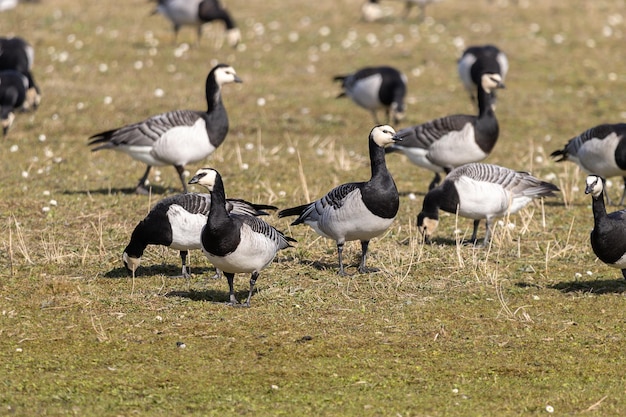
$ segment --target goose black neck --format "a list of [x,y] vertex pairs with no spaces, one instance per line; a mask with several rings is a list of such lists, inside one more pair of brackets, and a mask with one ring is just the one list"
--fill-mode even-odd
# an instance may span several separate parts
[[388,171],[386,166],[385,153],[384,148],[378,145],[371,139],[369,141],[369,152],[371,169],[372,179],[381,176],[386,176],[390,175]]
[[217,173],[211,196],[211,204],[208,218],[208,222],[211,223],[215,219],[219,219],[228,218],[228,213],[226,207],[226,200],[224,187],[223,182],[221,176]]
[[217,108],[221,106],[221,88],[217,83],[215,79],[214,69],[208,76],[206,82],[206,91],[207,109],[207,113],[212,113]]
[[606,217],[607,213],[604,201],[604,191],[602,191],[598,197],[593,196],[592,201],[592,209],[595,223],[598,223],[601,218]]
[[479,83],[477,93],[479,112],[479,117],[490,115],[495,115],[492,104],[493,103],[492,94],[485,91],[483,87]]

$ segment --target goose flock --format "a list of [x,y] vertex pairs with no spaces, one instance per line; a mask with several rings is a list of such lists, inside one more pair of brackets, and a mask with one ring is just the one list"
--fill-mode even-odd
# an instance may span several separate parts
[[[294,247],[297,241],[263,218],[276,209],[278,218],[296,217],[287,227],[308,224],[318,235],[336,242],[338,275],[347,275],[350,267],[344,261],[343,253],[345,242],[360,241],[361,257],[356,270],[359,274],[374,273],[380,270],[366,265],[371,240],[385,236],[398,214],[402,200],[386,162],[387,154],[403,154],[412,166],[430,171],[435,174],[424,195],[419,213],[415,213],[419,237],[427,244],[437,243],[434,235],[440,220],[439,211],[445,211],[473,221],[473,231],[468,243],[478,246],[487,246],[492,243],[494,220],[516,213],[536,199],[554,197],[560,190],[556,185],[520,170],[483,162],[497,149],[501,128],[496,115],[497,92],[504,88],[509,66],[507,55],[494,44],[467,47],[457,61],[458,77],[478,110],[474,114],[452,113],[414,125],[400,126],[407,113],[408,80],[404,72],[388,63],[348,68],[332,80],[342,83],[340,97],[348,97],[358,106],[372,113],[373,123],[368,126],[367,144],[371,174],[370,179],[329,186],[328,191],[313,202],[295,194],[293,206],[281,210],[273,205],[248,202],[245,197],[227,199],[223,175],[212,167],[203,167],[188,181],[186,170],[187,165],[202,163],[219,147],[228,146],[229,118],[222,96],[224,85],[243,82],[232,65],[221,63],[210,69],[205,82],[206,110],[169,109],[134,123],[91,134],[86,142],[92,151],[115,150],[147,165],[134,190],[138,194],[151,194],[148,178],[153,166],[174,166],[181,184],[181,193],[166,197],[156,203],[145,217],[139,219],[122,254],[123,265],[134,276],[139,270],[142,257],[148,245],[166,246],[180,253],[182,277],[190,277],[187,259],[189,250],[200,250],[228,283],[228,305],[249,307],[260,273],[271,265],[279,252]],[[626,212],[622,210],[607,214],[605,204],[614,204],[605,191],[607,178],[619,176],[624,179],[624,190],[618,205],[623,205],[626,195],[626,124],[598,124],[575,136],[562,148],[550,154],[558,161],[573,161],[588,174],[585,193],[591,194],[594,223],[590,243],[596,256],[607,265],[620,269],[626,279]],[[18,111],[36,110],[41,101],[41,92],[33,77],[33,47],[21,37],[0,38],[0,119],[4,135],[8,134]],[[204,23],[221,21],[225,26],[229,45],[236,47],[241,41],[241,34],[230,12],[216,0],[159,0],[154,12],[164,15],[173,25],[175,43],[182,26],[196,26],[199,43]],[[238,301],[234,290],[234,274],[250,274],[248,295],[243,302]],[[382,12],[378,0],[368,0],[362,9],[364,21],[374,21]],[[406,15],[417,5],[424,16],[426,6],[436,0],[406,0]],[[477,237],[480,220],[485,220],[486,233],[481,243]],[[189,192],[188,185],[205,187],[209,193]],[[385,120],[379,119],[379,111],[385,112]]]

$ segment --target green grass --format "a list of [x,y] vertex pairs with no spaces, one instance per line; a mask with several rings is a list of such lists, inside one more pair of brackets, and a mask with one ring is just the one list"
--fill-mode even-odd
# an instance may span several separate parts
[[[36,48],[35,75],[43,90],[42,106],[36,113],[21,114],[0,147],[0,364],[0,415],[249,415],[424,416],[546,415],[551,406],[555,415],[625,415],[626,398],[622,356],[626,326],[624,316],[626,280],[594,257],[587,238],[593,223],[589,199],[583,192],[585,175],[572,164],[554,164],[548,154],[588,127],[626,118],[623,1],[444,1],[430,8],[425,23],[392,17],[379,24],[359,21],[360,0],[304,2],[227,0],[243,32],[243,48],[220,47],[221,25],[207,26],[198,47],[193,29],[183,28],[178,39],[192,46],[177,57],[169,22],[149,14],[153,5],[143,1],[58,0],[24,4],[0,15],[2,34],[24,35]],[[371,242],[369,264],[381,268],[381,273],[338,277],[335,243],[319,238],[307,227],[288,228],[289,221],[272,216],[267,220],[299,241],[296,248],[280,253],[275,263],[262,272],[250,309],[229,309],[226,281],[211,280],[214,270],[199,251],[191,252],[192,280],[170,278],[179,272],[178,252],[150,246],[135,280],[124,271],[120,256],[135,225],[158,199],[181,190],[174,168],[164,167],[150,177],[156,193],[149,197],[130,194],[145,166],[114,152],[90,153],[86,145],[89,135],[174,108],[204,108],[204,79],[215,62],[231,63],[245,83],[225,87],[224,96],[232,127],[225,144],[202,164],[221,171],[228,195],[288,208],[319,196],[335,184],[369,177],[366,140],[373,123],[369,114],[347,100],[334,100],[339,88],[331,77],[370,64],[391,64],[409,75],[408,117],[400,127],[452,113],[475,112],[456,74],[456,61],[464,45],[493,42],[508,53],[511,69],[497,106],[502,136],[487,162],[530,171],[561,186],[560,196],[531,206],[496,228],[494,243],[488,250],[456,245],[454,230],[469,237],[471,221],[443,215],[432,246],[421,246],[414,222],[432,174],[409,164],[403,156],[390,155],[387,162],[402,194],[399,217],[386,235]],[[361,249],[353,242],[345,248],[352,273]],[[246,295],[248,277],[237,276],[238,297]],[[403,4],[389,0],[385,3],[400,17]],[[609,191],[615,199],[622,193],[618,177]]]

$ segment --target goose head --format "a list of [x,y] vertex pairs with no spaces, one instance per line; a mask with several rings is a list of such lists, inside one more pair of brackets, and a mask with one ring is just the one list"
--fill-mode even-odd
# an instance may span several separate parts
[[601,195],[603,191],[603,183],[602,178],[596,175],[589,175],[586,179],[586,183],[585,194],[592,194],[593,198],[598,199]]
[[221,86],[225,84],[232,83],[243,83],[242,79],[238,77],[235,70],[232,66],[225,64],[218,64],[213,70],[213,76],[217,85]]
[[397,137],[395,130],[391,126],[387,125],[380,125],[373,128],[370,134],[370,138],[374,143],[380,147],[384,147],[392,143],[403,140],[399,137]]
[[207,188],[211,192],[212,192],[216,183],[219,174],[215,169],[209,168],[200,168],[195,174],[189,181],[188,184],[195,184],[203,186]]
[[505,85],[500,74],[496,73],[483,73],[481,77],[481,87],[487,94],[491,94],[495,89],[505,88]]
[[136,271],[139,267],[141,262],[141,258],[140,257],[138,258],[130,256],[127,252],[123,252],[123,261],[125,266],[128,271],[132,273],[133,277],[135,276]]
[[432,214],[428,214],[423,211],[418,214],[417,221],[417,227],[423,238],[425,243],[429,244],[431,242],[430,238],[438,226],[438,222],[439,222],[437,213]]

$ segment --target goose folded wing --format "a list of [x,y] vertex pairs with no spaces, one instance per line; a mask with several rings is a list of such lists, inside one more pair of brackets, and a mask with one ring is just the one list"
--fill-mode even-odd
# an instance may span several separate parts
[[426,123],[405,128],[398,131],[396,135],[402,139],[401,143],[403,147],[428,149],[431,145],[450,132],[462,130],[468,123],[473,123],[477,117],[470,115],[453,115],[426,122]]
[[284,249],[292,246],[289,242],[296,242],[296,240],[285,235],[269,224],[259,218],[247,215],[240,215],[234,214],[230,216],[239,219],[244,224],[248,225],[253,231],[264,235],[269,239],[276,243],[279,249]]

